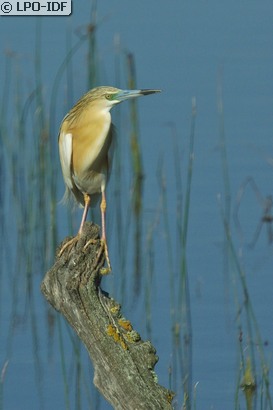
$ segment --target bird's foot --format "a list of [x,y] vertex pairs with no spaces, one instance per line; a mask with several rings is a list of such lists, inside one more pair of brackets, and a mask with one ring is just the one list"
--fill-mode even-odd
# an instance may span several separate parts
[[105,239],[101,239],[101,250],[104,250],[107,266],[107,268],[102,268],[101,270],[101,274],[105,275],[111,272],[111,270],[112,270],[109,256],[107,243]]
[[[98,254],[97,257],[96,264],[97,262],[101,256],[104,250],[106,262],[107,263],[107,267],[104,267],[100,269],[100,274],[102,275],[106,275],[112,271],[109,257],[107,244],[104,238],[100,240],[101,244],[100,249]],[[84,249],[85,250],[90,244],[94,244],[98,241],[97,240],[91,239],[85,244]]]
[[[107,243],[105,239],[93,239],[89,239],[86,243],[83,248],[85,252],[89,245],[94,245],[100,240],[100,248],[95,262],[95,266],[97,264],[103,252],[104,252],[107,265],[107,267],[104,267],[100,269],[100,271],[101,275],[105,275],[111,272],[111,265],[109,256],[108,251]],[[66,242],[62,247],[58,254],[58,257],[61,257],[66,250],[70,251],[73,246],[75,246],[79,239],[80,234],[77,234],[76,236]]]

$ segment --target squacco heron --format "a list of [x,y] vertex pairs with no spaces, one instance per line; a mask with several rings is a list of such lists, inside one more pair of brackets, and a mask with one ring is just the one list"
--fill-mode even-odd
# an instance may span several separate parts
[[[85,222],[87,217],[89,207],[95,205],[100,194],[101,194],[101,227],[102,229],[101,240],[109,270],[111,270],[106,237],[105,219],[106,213],[106,201],[105,190],[107,181],[109,177],[110,167],[109,149],[113,138],[113,126],[111,119],[110,111],[113,106],[128,99],[160,92],[160,90],[147,89],[139,90],[121,90],[113,87],[105,86],[92,89],[81,98],[64,118],[60,128],[59,137],[59,152],[62,171],[66,188],[66,194],[73,194],[77,202],[84,206],[84,209],[80,226],[77,236],[81,234]],[[67,247],[68,242],[62,249],[60,253]]]

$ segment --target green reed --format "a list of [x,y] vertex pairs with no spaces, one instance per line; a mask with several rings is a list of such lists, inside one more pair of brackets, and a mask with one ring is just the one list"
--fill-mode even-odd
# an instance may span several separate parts
[[[181,385],[183,390],[183,409],[190,409],[192,404],[192,338],[191,309],[189,289],[189,281],[187,263],[188,230],[190,219],[190,207],[192,183],[194,159],[195,126],[196,118],[196,104],[194,98],[192,102],[191,120],[189,136],[189,144],[187,157],[186,176],[184,181],[181,163],[180,141],[181,135],[178,136],[174,126],[171,127],[173,146],[174,177],[176,189],[176,199],[171,199],[172,207],[172,212],[175,208],[176,242],[176,258],[174,254],[175,249],[173,241],[175,237],[170,226],[170,221],[168,205],[168,187],[162,158],[159,159],[159,164],[157,173],[160,190],[160,211],[162,214],[167,260],[169,272],[170,310],[172,345],[172,357],[169,370],[170,382],[169,388],[181,394]],[[185,182],[185,191],[184,196],[182,187]],[[178,288],[176,285],[177,281],[179,284]]]
[[88,66],[87,73],[87,88],[90,89],[94,88],[99,82],[99,75],[97,53],[97,44],[96,33],[98,24],[97,23],[97,0],[93,0],[91,7],[90,23],[87,30],[88,34],[88,47],[87,62]]
[[[129,214],[127,209],[125,209],[124,202],[126,189],[125,188],[127,182],[123,172],[123,165],[125,161],[125,154],[123,148],[122,150],[123,145],[120,138],[115,135],[114,144],[115,154],[113,160],[113,168],[114,178],[112,179],[113,191],[113,197],[115,206],[114,211],[114,219],[116,223],[113,225],[113,230],[119,230],[119,239],[116,241],[115,252],[117,256],[117,270],[120,276],[119,286],[120,292],[116,292],[122,304],[124,303],[126,295],[127,281],[128,273],[126,268],[127,262],[127,254],[125,251],[128,238],[127,234],[130,228],[130,222],[127,217]],[[117,88],[121,88],[121,71],[123,63],[123,54],[120,42],[120,38],[117,34],[114,39],[114,52],[115,84]],[[113,112],[114,122],[117,130],[122,130],[122,119],[121,110],[118,109]]]
[[180,335],[182,346],[182,351],[180,356],[182,360],[183,380],[184,395],[183,408],[188,409],[191,407],[192,377],[192,335],[191,316],[188,273],[187,262],[187,255],[188,233],[190,206],[194,158],[195,127],[196,121],[196,101],[194,97],[192,100],[192,111],[189,140],[188,164],[186,185],[184,203],[184,207],[182,217],[181,231],[178,233],[181,240],[180,283],[178,299],[178,309],[181,329],[180,330]]
[[[261,402],[265,403],[261,409],[273,409],[270,390],[269,373],[269,365],[264,352],[264,346],[255,314],[250,295],[248,289],[246,275],[235,249],[229,225],[225,219],[222,211],[222,219],[224,224],[225,232],[228,243],[234,275],[234,291],[236,296],[237,306],[236,318],[239,334],[238,338],[240,355],[240,369],[238,383],[236,387],[236,392],[235,409],[240,408],[240,399],[239,388],[245,393],[246,404],[248,410],[255,408],[258,394],[261,396]],[[259,387],[257,383],[258,378],[262,380],[262,390],[258,391]],[[243,349],[243,343],[246,346]]]
[[[134,290],[136,295],[138,295],[140,291],[142,274],[141,258],[142,252],[142,221],[143,181],[144,175],[139,134],[138,123],[137,102],[133,99],[130,103],[131,134],[130,140],[131,152],[131,160],[133,175],[132,203],[134,220],[134,275]],[[128,89],[136,89],[136,71],[134,57],[132,53],[127,53],[126,58],[128,70]]]
[[[222,73],[220,73],[217,90],[218,92],[217,99],[218,111],[220,122],[219,130],[220,142],[220,150],[224,192],[223,197],[225,202],[220,204],[221,219],[224,227],[224,268],[226,285],[229,278],[233,284],[236,323],[238,334],[237,344],[238,342],[240,360],[238,366],[239,367],[235,391],[235,396],[234,401],[235,409],[240,409],[243,395],[247,410],[257,409],[258,399],[260,395],[260,404],[259,409],[264,410],[273,408],[270,390],[269,375],[269,365],[264,352],[264,346],[248,288],[247,276],[235,246],[231,225],[231,195],[229,171],[229,166],[226,143],[224,119],[224,111],[222,91]],[[232,272],[231,279],[229,273]],[[257,382],[261,379],[261,384]]]

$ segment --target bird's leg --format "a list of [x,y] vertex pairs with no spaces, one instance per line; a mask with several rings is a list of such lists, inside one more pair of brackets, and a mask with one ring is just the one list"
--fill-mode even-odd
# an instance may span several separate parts
[[102,237],[101,239],[102,245],[104,249],[106,260],[108,266],[108,270],[104,273],[109,273],[107,272],[111,271],[111,266],[108,251],[108,249],[106,237],[106,222],[105,224],[106,208],[107,206],[105,192],[103,189],[102,194],[102,199],[100,207],[101,211],[101,215],[102,233]]
[[[105,221],[106,209],[106,199],[104,189],[102,192],[102,198],[100,206],[101,212],[102,235],[101,240],[101,246],[97,259],[99,259],[103,250],[104,250],[105,254],[106,261],[108,266],[107,268],[102,268],[101,270],[101,274],[106,274],[110,272],[111,270],[111,266],[109,257],[107,244],[106,237]],[[92,243],[93,245],[94,241],[95,240],[90,240],[85,244],[84,249],[85,249]],[[84,222],[84,214],[83,216],[82,225]]]
[[60,257],[67,248],[72,246],[78,239],[79,236],[82,232],[83,226],[86,220],[88,212],[90,205],[91,199],[89,195],[88,194],[84,194],[84,200],[85,204],[81,222],[79,230],[77,235],[73,238],[65,243],[63,247],[61,249],[58,255]]
[[84,194],[84,200],[85,204],[84,209],[80,226],[78,234],[81,234],[83,227],[84,224],[86,220],[88,212],[90,206],[91,200],[90,196],[88,194]]
[[105,193],[103,190],[102,194],[102,198],[100,206],[101,211],[101,215],[102,231],[102,241],[103,239],[106,243],[106,236],[105,219],[107,205],[106,200]]

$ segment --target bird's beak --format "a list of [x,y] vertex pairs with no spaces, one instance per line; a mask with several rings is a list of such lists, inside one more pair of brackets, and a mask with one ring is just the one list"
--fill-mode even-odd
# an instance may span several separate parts
[[161,90],[147,89],[143,89],[141,90],[120,90],[114,97],[114,99],[121,102],[130,98],[135,98],[140,96],[147,95],[155,93],[161,92]]

